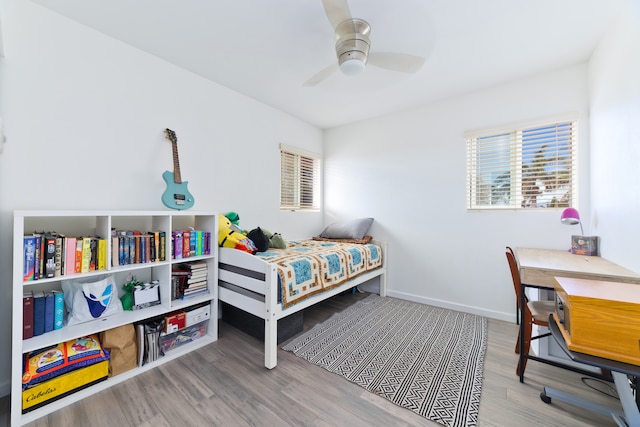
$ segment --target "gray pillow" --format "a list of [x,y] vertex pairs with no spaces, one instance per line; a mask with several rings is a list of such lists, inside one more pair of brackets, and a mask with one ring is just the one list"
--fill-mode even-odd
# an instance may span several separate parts
[[319,237],[337,239],[352,239],[361,240],[367,233],[374,219],[375,218],[360,218],[352,220],[339,222],[331,224],[324,229]]

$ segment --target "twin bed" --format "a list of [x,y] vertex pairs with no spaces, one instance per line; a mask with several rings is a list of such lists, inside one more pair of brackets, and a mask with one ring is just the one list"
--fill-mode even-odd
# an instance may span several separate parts
[[289,241],[286,249],[273,249],[254,255],[239,250],[227,248],[219,248],[218,292],[220,301],[263,319],[265,331],[265,348],[264,363],[267,368],[272,369],[277,365],[277,321],[344,291],[379,277],[380,295],[386,297],[386,243],[373,240],[366,244],[346,243],[322,240]]

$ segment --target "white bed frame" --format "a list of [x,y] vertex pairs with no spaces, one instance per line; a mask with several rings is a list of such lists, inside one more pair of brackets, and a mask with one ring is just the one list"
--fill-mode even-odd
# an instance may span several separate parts
[[281,319],[374,278],[380,277],[380,296],[386,296],[386,265],[387,253],[386,242],[376,241],[370,241],[382,248],[383,260],[382,267],[360,275],[349,281],[328,290],[305,299],[285,309],[278,301],[278,276],[276,266],[268,263],[258,257],[243,251],[229,248],[219,248],[218,290],[219,300],[265,320],[265,351],[264,364],[269,369],[273,369],[277,364],[277,321]]

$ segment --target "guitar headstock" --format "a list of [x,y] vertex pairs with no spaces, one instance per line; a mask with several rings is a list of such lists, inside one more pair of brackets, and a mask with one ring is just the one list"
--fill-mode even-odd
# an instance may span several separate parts
[[166,137],[173,143],[177,143],[177,137],[174,131],[170,129],[166,128],[165,131]]

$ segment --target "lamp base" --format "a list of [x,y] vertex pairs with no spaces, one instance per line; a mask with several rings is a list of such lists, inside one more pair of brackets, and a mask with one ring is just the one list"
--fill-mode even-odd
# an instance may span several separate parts
[[572,235],[571,249],[571,253],[580,255],[593,256],[598,256],[598,236],[594,236]]

